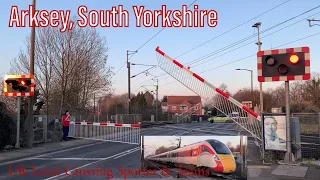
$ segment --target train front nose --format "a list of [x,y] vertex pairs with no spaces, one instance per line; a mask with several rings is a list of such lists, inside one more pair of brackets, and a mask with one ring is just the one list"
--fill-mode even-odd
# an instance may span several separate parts
[[220,160],[222,163],[223,169],[223,173],[227,173],[226,174],[230,173],[234,173],[236,169],[236,164],[232,154],[225,155],[219,154],[218,156]]

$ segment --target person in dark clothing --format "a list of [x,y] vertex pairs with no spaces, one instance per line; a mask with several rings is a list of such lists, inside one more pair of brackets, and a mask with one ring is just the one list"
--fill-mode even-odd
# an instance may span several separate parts
[[62,117],[63,134],[63,140],[67,141],[69,139],[67,139],[69,131],[70,119],[70,114],[68,110],[67,110],[63,116]]

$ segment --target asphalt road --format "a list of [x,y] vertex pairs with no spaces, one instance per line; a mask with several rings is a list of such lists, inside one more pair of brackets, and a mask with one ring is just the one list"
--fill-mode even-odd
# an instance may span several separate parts
[[[52,179],[113,179],[124,179],[124,177],[147,178],[157,179],[158,178],[169,177],[162,174],[160,169],[152,174],[145,172],[140,172],[136,169],[141,169],[140,157],[141,159],[141,151],[139,145],[110,142],[102,142],[98,141],[95,145],[46,154],[39,156],[8,163],[0,164],[0,179],[25,179],[30,178],[35,179],[43,179],[47,180]],[[244,131],[240,132],[236,124],[231,123],[225,124],[212,124],[205,122],[200,123],[196,123],[169,125],[145,129],[141,129],[141,135],[151,135],[155,136],[160,135],[164,135],[168,136],[173,135],[190,135],[194,136],[199,135],[229,135],[233,136],[241,134],[244,135],[250,135]],[[95,169],[96,174],[89,174],[84,171]],[[191,177],[185,177],[189,179]],[[250,142],[248,146],[250,147]]]

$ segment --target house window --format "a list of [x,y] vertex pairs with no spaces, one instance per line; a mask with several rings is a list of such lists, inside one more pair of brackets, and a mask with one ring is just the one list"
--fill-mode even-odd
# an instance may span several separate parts
[[198,106],[196,106],[198,105],[194,106],[194,110],[198,110]]
[[180,110],[187,110],[188,108],[188,106],[186,105],[180,105]]
[[172,110],[176,110],[176,106],[172,106]]

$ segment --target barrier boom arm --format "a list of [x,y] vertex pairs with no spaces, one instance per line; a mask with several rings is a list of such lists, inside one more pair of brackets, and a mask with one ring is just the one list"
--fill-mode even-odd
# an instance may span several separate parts
[[[217,109],[226,115],[228,115],[233,112],[238,112],[240,117],[237,118],[231,117],[234,121],[247,130],[255,136],[260,139],[261,133],[256,131],[259,130],[260,132],[259,124],[261,120],[260,116],[252,111],[247,106],[243,105],[227,93],[216,87],[197,74],[191,71],[189,67],[186,67],[177,61],[172,58],[157,47],[156,50],[158,57],[158,61],[159,67],[165,71],[170,75],[183,84],[188,88],[200,96],[205,99],[213,98],[214,103],[213,101],[212,105]],[[249,119],[255,122],[248,125]],[[248,127],[252,125],[254,127]]]

